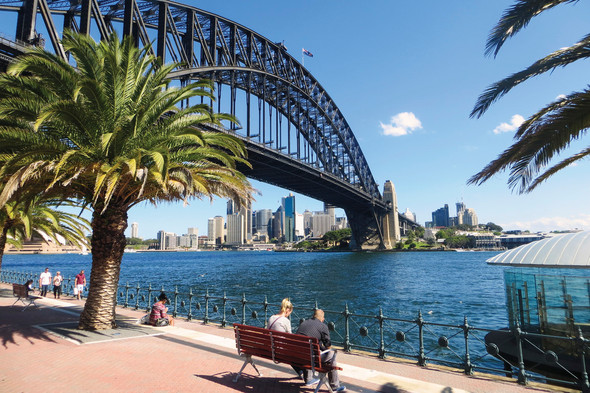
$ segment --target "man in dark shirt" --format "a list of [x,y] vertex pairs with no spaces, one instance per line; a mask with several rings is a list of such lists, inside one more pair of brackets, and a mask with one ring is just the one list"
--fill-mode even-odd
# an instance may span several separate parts
[[[311,337],[314,337],[318,339],[322,353],[321,357],[322,361],[333,366],[337,366],[336,361],[336,350],[330,350],[331,345],[330,334],[327,325],[323,323],[324,321],[324,311],[318,308],[311,319],[304,320],[300,325],[296,333]],[[346,390],[346,386],[341,386],[338,377],[338,372],[336,370],[329,372],[328,376],[331,388],[336,392],[341,392]],[[312,384],[318,380],[312,379],[312,372],[309,370],[303,370],[306,384]]]

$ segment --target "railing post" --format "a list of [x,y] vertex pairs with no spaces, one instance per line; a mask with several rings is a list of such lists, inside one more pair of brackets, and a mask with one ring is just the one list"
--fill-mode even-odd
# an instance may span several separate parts
[[130,287],[128,282],[126,282],[125,289],[125,297],[124,308],[127,308],[128,306],[128,299],[129,289]]
[[175,318],[177,317],[178,299],[179,292],[178,291],[178,287],[179,286],[175,285],[174,298],[174,302],[173,317]]
[[416,323],[418,327],[419,333],[419,346],[418,363],[421,367],[426,365],[426,359],[424,350],[424,346],[423,331],[424,321],[422,315],[421,310],[419,310],[419,314],[417,320],[416,318]]
[[223,313],[222,317],[221,326],[224,327],[226,326],[226,305],[227,301],[226,292],[224,292],[223,299]]
[[350,314],[347,303],[345,303],[345,311],[343,312],[345,324],[344,350],[346,352],[350,352],[351,348],[350,341],[349,320]]
[[519,369],[517,379],[519,384],[526,385],[527,383],[524,361],[522,346],[522,341],[521,336],[524,334],[520,328],[520,324],[517,318],[515,322],[515,327],[513,332],[515,336],[517,342],[518,364]]
[[246,300],[245,293],[243,293],[242,298],[242,316],[241,323],[244,324],[246,323],[246,305],[247,301]]
[[577,336],[576,342],[579,347],[579,351],[581,359],[581,368],[582,372],[581,379],[581,383],[582,393],[586,393],[590,392],[590,383],[588,378],[588,374],[586,370],[586,363],[585,359],[586,349],[586,341],[587,341],[584,337],[580,327],[578,327]]
[[379,358],[384,359],[385,357],[385,352],[384,331],[384,317],[381,306],[379,309],[378,321],[379,320],[380,337],[379,354]]
[[150,309],[152,298],[151,292],[152,294],[151,282],[148,286],[148,292],[146,308],[146,312],[150,312]]
[[465,341],[465,363],[464,370],[465,374],[469,375],[473,375],[473,367],[470,361],[469,340],[469,336],[470,326],[468,325],[467,316],[464,316],[464,323],[461,327],[463,328]]
[[267,296],[265,295],[263,306],[264,306],[264,328],[267,328],[268,322],[268,305]]
[[209,296],[208,289],[206,290],[205,299],[205,311],[204,324],[207,324],[209,320]]
[[138,310],[139,308],[139,296],[140,286],[138,282],[136,289],[136,293],[135,298],[136,299],[135,306],[135,310]]
[[188,321],[192,320],[192,300],[193,296],[192,287],[189,287],[189,292],[188,297],[189,295],[188,304],[188,308],[187,319]]

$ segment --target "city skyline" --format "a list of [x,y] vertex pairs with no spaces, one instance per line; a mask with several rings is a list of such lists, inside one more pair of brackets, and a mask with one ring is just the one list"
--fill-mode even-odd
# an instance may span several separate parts
[[[306,59],[305,66],[323,86],[342,112],[357,138],[381,192],[387,179],[395,185],[400,213],[410,208],[422,226],[441,204],[464,200],[476,210],[481,223],[494,222],[507,230],[516,229],[540,231],[590,228],[590,209],[585,202],[587,187],[584,180],[590,166],[587,161],[568,167],[552,177],[529,195],[515,195],[507,186],[507,173],[497,176],[481,186],[467,186],[466,181],[511,145],[515,129],[524,119],[560,96],[580,89],[586,71],[583,64],[574,64],[526,82],[495,103],[481,119],[470,119],[469,115],[479,95],[491,84],[526,67],[538,59],[585,36],[590,3],[582,2],[557,7],[536,18],[517,36],[508,40],[496,58],[484,57],[486,39],[506,8],[514,4],[514,0],[465,2],[461,0],[404,2],[375,1],[359,6],[354,2],[330,0],[319,2],[304,0],[295,4],[260,0],[254,4],[237,0],[217,1],[204,0],[190,4],[240,23],[275,42],[283,42],[294,59],[301,60],[301,48],[307,48],[315,57]],[[195,200],[186,205],[163,203],[158,206],[143,204],[130,209],[127,235],[131,234],[131,222],[139,222],[139,237],[153,237],[164,225],[169,231],[180,232],[189,227],[198,227],[204,234],[208,218],[224,213],[227,200],[217,199],[212,202]],[[253,181],[254,188],[261,190],[251,208],[257,210],[277,205],[290,191]],[[16,14],[4,13],[2,34],[7,37],[15,35]],[[295,193],[298,205],[313,211],[322,210],[322,203]],[[577,152],[585,144],[578,140],[567,153]]]

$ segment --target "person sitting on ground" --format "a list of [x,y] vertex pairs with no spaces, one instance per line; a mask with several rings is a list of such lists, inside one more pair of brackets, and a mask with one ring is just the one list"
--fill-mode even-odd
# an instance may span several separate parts
[[[311,337],[317,338],[322,352],[321,357],[322,361],[335,367],[337,366],[336,359],[336,350],[331,350],[331,342],[328,327],[324,322],[324,311],[320,309],[315,310],[312,318],[303,321],[300,325],[296,333]],[[340,385],[337,369],[328,373],[329,382],[331,387],[334,392],[341,392],[346,390],[346,386]],[[318,379],[314,379],[311,370],[304,370],[304,379],[307,386],[319,382]]]
[[278,314],[273,315],[269,318],[268,325],[268,329],[277,331],[282,332],[292,333],[291,322],[289,317],[293,310],[293,306],[289,299],[283,299],[281,304],[281,308]]
[[174,322],[173,317],[167,314],[168,308],[164,305],[169,302],[169,301],[165,293],[162,292],[158,297],[159,301],[154,303],[150,315],[149,323],[154,326],[165,326],[169,325],[174,326]]

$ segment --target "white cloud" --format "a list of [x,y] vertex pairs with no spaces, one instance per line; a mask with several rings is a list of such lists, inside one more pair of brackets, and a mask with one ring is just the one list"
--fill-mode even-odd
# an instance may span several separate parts
[[527,221],[515,221],[504,224],[500,224],[504,230],[516,229],[525,230],[529,230],[533,232],[542,231],[564,230],[581,229],[586,229],[590,228],[590,214],[581,214],[574,217],[543,217],[538,219]]
[[502,133],[515,131],[525,120],[524,117],[518,114],[516,114],[512,116],[510,123],[502,123],[497,127],[493,130],[494,134],[500,134]]
[[390,124],[384,124],[380,122],[381,127],[384,135],[401,136],[409,134],[416,129],[421,129],[422,125],[419,119],[411,112],[403,112],[396,115],[391,118]]

